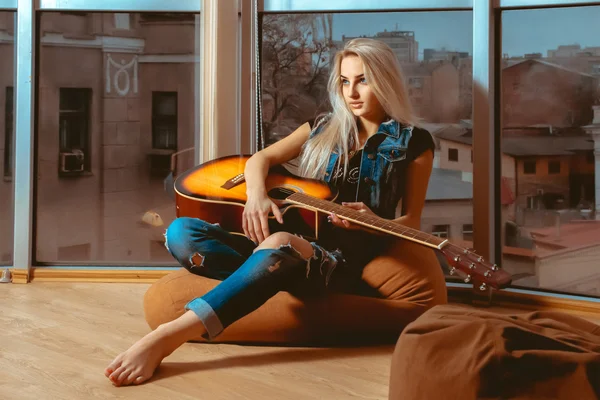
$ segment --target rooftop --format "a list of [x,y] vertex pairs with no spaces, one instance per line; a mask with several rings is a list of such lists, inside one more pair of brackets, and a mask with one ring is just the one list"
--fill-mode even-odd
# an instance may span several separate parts
[[551,227],[528,229],[536,245],[536,252],[539,258],[559,255],[591,247],[600,245],[600,221],[596,220],[577,220]]
[[[571,155],[577,152],[593,150],[594,146],[591,136],[579,133],[577,136],[569,135],[550,135],[546,134],[534,135],[513,135],[502,137],[502,153],[516,157],[537,156]],[[463,125],[459,124],[449,124],[444,126],[432,124],[425,124],[424,128],[429,130],[435,138],[446,140],[469,145],[473,143],[472,131]]]
[[503,69],[505,70],[510,69],[523,64],[529,63],[531,64],[536,63],[541,65],[550,67],[558,69],[575,74],[591,78],[596,80],[596,77],[592,75],[577,71],[573,69],[569,68],[556,64],[546,61],[538,59],[533,59],[529,58],[522,61],[517,62],[508,66]]

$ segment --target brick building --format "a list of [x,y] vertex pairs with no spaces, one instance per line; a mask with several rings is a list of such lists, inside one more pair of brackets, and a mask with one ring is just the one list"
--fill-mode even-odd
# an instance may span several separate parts
[[502,91],[503,101],[502,114],[503,128],[527,127],[539,124],[550,125],[554,127],[569,127],[585,125],[592,120],[592,105],[595,99],[598,81],[594,76],[566,68],[537,59],[529,59],[502,69]]

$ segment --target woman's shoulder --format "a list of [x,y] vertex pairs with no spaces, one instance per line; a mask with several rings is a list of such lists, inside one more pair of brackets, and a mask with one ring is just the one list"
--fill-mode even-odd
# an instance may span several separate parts
[[422,126],[415,124],[414,125],[410,125],[409,127],[414,135],[415,134],[419,136],[430,136],[431,138],[431,134],[430,131]]
[[409,151],[414,154],[414,159],[420,155],[427,150],[431,149],[434,153],[436,145],[434,138],[430,131],[421,126],[415,125],[411,127],[411,138],[409,142]]

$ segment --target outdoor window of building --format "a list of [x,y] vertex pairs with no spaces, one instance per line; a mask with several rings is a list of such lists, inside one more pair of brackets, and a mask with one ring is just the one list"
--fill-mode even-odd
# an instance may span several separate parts
[[531,174],[535,175],[536,173],[536,161],[534,160],[528,160],[523,162],[523,168],[524,174]]
[[[600,83],[597,66],[600,62],[600,37],[597,33],[600,6],[579,6],[540,9],[506,10],[502,12],[501,87],[501,131],[502,174],[514,194],[514,201],[501,203],[502,229],[506,232],[501,265],[510,273],[515,273],[514,286],[541,288],[565,292],[598,295],[597,289],[600,285],[600,273],[595,256],[600,250],[600,202],[595,182],[600,172],[600,160],[593,157],[593,149],[600,146],[600,107],[598,100]],[[555,27],[561,25],[561,32],[569,32],[568,38],[556,32]]]
[[5,134],[4,157],[4,177],[8,178],[12,177],[13,155],[14,144],[13,140],[14,136],[14,98],[13,87],[7,87],[5,95],[5,114],[4,112],[5,123],[4,130]]
[[90,171],[90,163],[91,154],[89,145],[90,141],[90,129],[89,131],[90,115],[91,89],[85,88],[60,88],[59,93],[59,149],[60,153],[59,160],[59,174],[64,175],[76,174],[85,171]]
[[458,150],[459,149],[453,148],[449,148],[448,151],[448,157],[449,161],[455,161],[455,162],[459,161]]
[[433,235],[438,237],[441,238],[448,238],[449,236],[450,226],[448,225],[433,225],[432,232]]
[[462,229],[463,240],[468,241],[472,241],[473,239],[473,225],[471,224],[463,224]]
[[153,148],[160,149],[168,149],[177,150],[177,93],[173,92],[152,92],[152,136]]
[[115,28],[118,29],[125,30],[129,30],[131,27],[131,15],[128,13],[115,13],[114,18]]
[[419,77],[411,77],[413,78],[409,78],[409,86],[413,88],[422,88],[423,84],[423,79]]

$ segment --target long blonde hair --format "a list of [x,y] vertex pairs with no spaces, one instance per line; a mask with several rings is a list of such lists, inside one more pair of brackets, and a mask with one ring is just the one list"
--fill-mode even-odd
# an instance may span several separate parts
[[328,84],[329,97],[332,108],[329,118],[325,121],[321,132],[309,140],[304,144],[300,158],[300,173],[304,176],[311,178],[322,178],[326,169],[329,157],[334,152],[341,152],[339,159],[344,161],[344,177],[348,167],[348,155],[351,143],[359,143],[357,119],[347,105],[343,97],[341,77],[341,63],[343,58],[351,55],[358,56],[363,64],[365,78],[388,116],[404,125],[414,125],[416,121],[406,88],[399,61],[390,47],[386,44],[378,40],[365,38],[356,38],[347,42],[343,50],[337,53],[333,62]]

